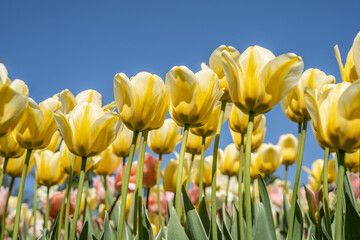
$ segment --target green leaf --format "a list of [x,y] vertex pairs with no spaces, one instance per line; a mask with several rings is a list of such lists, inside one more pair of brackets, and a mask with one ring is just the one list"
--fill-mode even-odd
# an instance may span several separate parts
[[174,207],[171,207],[170,211],[170,215],[169,222],[167,228],[167,239],[174,240],[174,239],[181,240],[187,240],[188,238],[178,218],[175,210]]
[[229,213],[225,207],[223,207],[222,210],[224,218],[224,221],[226,225],[227,229],[230,229],[232,224],[232,219],[230,215],[229,214]]
[[93,235],[97,237],[99,236],[99,231],[98,233],[99,228],[95,226],[94,222],[93,221],[91,212],[90,208],[88,204],[86,204],[86,211],[85,222],[89,223],[88,224],[88,231],[87,236],[93,236]]
[[356,208],[354,206],[351,199],[351,196],[349,196],[349,192],[346,192],[345,195],[346,212],[345,213],[345,239],[360,239],[360,227],[359,229],[360,223],[360,217],[358,213]]
[[320,219],[320,228],[322,237],[326,240],[332,240],[332,239],[328,233],[326,228],[325,217],[326,216],[322,216]]
[[58,213],[53,224],[52,225],[50,232],[50,240],[55,240],[57,236],[57,232],[58,226],[57,228],[58,224],[59,212]]
[[154,235],[152,229],[151,224],[149,220],[147,211],[144,207],[143,209],[142,222],[143,234],[143,238],[145,239],[152,240],[154,239]]
[[200,218],[195,208],[191,202],[188,196],[184,187],[182,187],[182,191],[184,203],[185,210],[187,218],[187,224],[191,239],[197,240],[208,239],[204,228]]
[[88,238],[88,221],[85,221],[85,225],[84,223],[83,228],[80,234],[79,240],[87,240]]
[[287,230],[289,225],[290,211],[290,204],[288,200],[285,191],[284,193],[283,199],[284,215],[284,221],[285,219],[284,223],[286,227]]
[[265,212],[266,214],[267,222],[269,225],[268,227],[270,232],[268,233],[271,235],[270,238],[276,240],[276,233],[273,219],[271,205],[267,190],[265,183],[263,179],[259,173],[258,178],[258,183],[260,198],[261,203],[264,205]]
[[300,207],[298,203],[298,201],[296,201],[295,214],[295,218],[293,232],[293,240],[302,240],[303,234],[303,218],[302,213]]
[[203,198],[199,206],[199,215],[203,226],[207,235],[208,237],[210,233],[210,228],[211,228],[209,216],[207,210],[205,198],[203,196]]
[[224,221],[222,224],[223,239],[227,240],[231,240],[233,239]]
[[163,230],[161,226],[160,227],[159,231],[158,235],[157,235],[155,240],[161,240],[163,236],[165,239],[165,235]]
[[102,240],[108,240],[115,239],[109,222],[109,219],[107,211],[105,211],[104,225],[104,229],[102,234],[100,238]]
[[[25,220],[25,218],[23,218],[22,221],[22,226],[23,226],[21,230],[21,236],[23,236],[23,239],[25,235],[25,240],[27,235],[28,235],[28,231],[27,226]],[[47,233],[46,232],[45,237],[47,237]]]
[[261,203],[259,204],[258,213],[256,219],[254,230],[254,235],[253,239],[256,240],[276,240],[276,235],[274,239],[273,233],[273,229],[271,229],[271,225],[269,222],[268,216],[267,215],[267,211],[263,203]]
[[237,209],[234,203],[232,205],[232,209],[233,217],[231,226],[230,230],[232,238],[235,239],[239,239],[240,231],[239,226],[238,228],[239,222],[239,214]]

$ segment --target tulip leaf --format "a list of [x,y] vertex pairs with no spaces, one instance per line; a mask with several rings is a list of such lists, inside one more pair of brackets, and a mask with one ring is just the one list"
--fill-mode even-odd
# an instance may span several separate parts
[[142,221],[143,235],[143,239],[153,240],[154,239],[154,235],[152,229],[151,224],[149,220],[147,211],[144,207],[143,209]]
[[360,239],[360,228],[358,227],[353,227],[356,226],[360,226],[360,217],[356,208],[353,204],[348,192],[346,192],[345,195],[346,212],[345,213],[345,239]]
[[83,226],[82,230],[80,234],[79,240],[87,240],[88,238],[88,221],[85,221],[84,225]]
[[58,224],[59,212],[58,213],[54,221],[54,222],[51,227],[50,234],[50,238],[48,239],[52,240],[55,240],[57,236],[57,232],[58,226],[57,228]]
[[314,208],[315,197],[313,193],[305,186],[304,186],[306,197],[309,209],[308,212],[309,216],[311,220],[314,224],[317,224],[317,220],[315,216],[315,212],[318,210]]
[[290,208],[290,204],[288,200],[285,191],[284,193],[283,200],[284,216],[284,224],[286,228],[287,229],[288,229],[289,223]]
[[225,220],[222,224],[223,239],[227,240],[231,240],[233,239],[225,223]]
[[254,234],[253,239],[256,240],[276,240],[276,235],[274,239],[273,234],[273,232],[272,234],[273,229],[271,229],[271,225],[267,216],[267,211],[265,208],[264,204],[261,202],[260,204],[259,202],[258,214],[257,212],[256,220],[254,228]]
[[293,232],[293,239],[296,240],[302,240],[303,238],[303,218],[302,213],[300,207],[298,203],[298,201],[296,201],[295,212],[295,218]]
[[100,238],[100,240],[116,239],[115,233],[112,230],[109,221],[109,219],[107,211],[105,211],[104,226],[103,232]]
[[227,229],[230,229],[231,228],[232,220],[231,216],[230,216],[228,211],[227,210],[225,206],[223,206],[222,210],[223,218],[224,216],[224,221],[226,225]]
[[270,200],[269,197],[267,190],[266,185],[263,179],[259,173],[258,178],[258,183],[260,198],[260,200],[264,207],[266,215],[268,226],[270,231],[269,233],[271,234],[270,239],[276,239],[276,233],[273,218]]
[[233,217],[231,226],[230,230],[232,238],[235,239],[239,239],[240,232],[239,225],[239,216],[238,216],[239,214],[237,209],[234,203],[232,205],[232,209]]
[[[221,230],[218,217],[216,217],[217,233],[217,240],[223,240],[223,234]],[[211,230],[210,233],[209,239],[213,239]]]
[[183,185],[182,190],[183,197],[185,210],[187,218],[187,225],[190,233],[191,239],[198,240],[207,239],[207,235],[204,228],[200,218],[195,208],[191,202],[188,196],[184,187]]
[[332,240],[332,239],[328,233],[326,228],[325,217],[326,216],[322,216],[320,219],[320,228],[322,236],[325,240]]
[[174,239],[181,240],[185,240],[189,239],[184,231],[184,230],[178,218],[175,210],[174,207],[171,207],[170,212],[170,216],[167,228],[167,239],[173,240]]
[[86,208],[86,213],[85,220],[88,224],[88,231],[87,236],[93,236],[93,235],[97,237],[100,236],[94,231],[97,231],[95,230],[100,228],[96,228],[94,223],[92,217],[91,211],[89,206],[87,203]]
[[202,222],[202,224],[204,228],[207,235],[208,237],[210,233],[210,221],[207,209],[205,198],[203,197],[201,202],[199,206],[199,215]]
[[165,239],[165,235],[163,230],[161,226],[160,227],[159,231],[158,235],[157,235],[155,240],[162,240],[163,236]]
[[346,196],[347,194],[352,205],[356,210],[357,208],[356,201],[352,186],[349,175],[346,171],[344,182],[344,191]]
[[[23,218],[22,221],[22,223],[21,236],[26,236],[22,238],[25,238],[25,240],[28,233],[27,224],[26,226],[25,218]],[[47,230],[45,234],[44,237],[45,235],[44,239],[47,239]]]

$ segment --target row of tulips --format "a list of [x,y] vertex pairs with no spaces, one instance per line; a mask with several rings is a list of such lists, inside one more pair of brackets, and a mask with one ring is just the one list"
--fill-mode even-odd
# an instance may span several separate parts
[[[356,203],[358,180],[357,175],[350,175],[345,171],[359,171],[360,128],[360,110],[360,55],[360,32],[355,39],[344,68],[337,45],[335,51],[343,82],[336,84],[335,78],[318,69],[305,70],[302,58],[292,53],[275,56],[270,50],[257,46],[248,47],[242,54],[235,47],[221,45],[211,54],[208,65],[203,63],[199,72],[195,73],[183,65],[174,67],[166,74],[165,81],[155,74],[141,72],[130,78],[123,73],[114,76],[114,103],[103,106],[101,95],[94,90],[84,91],[75,96],[69,90],[65,90],[38,104],[30,98],[26,84],[18,79],[11,81],[4,65],[0,63],[0,154],[3,158],[0,186],[6,173],[11,179],[2,215],[1,238],[5,236],[7,210],[15,177],[21,177],[11,238],[18,239],[20,226],[25,229],[24,221],[20,222],[25,179],[31,168],[35,164],[35,182],[32,232],[35,238],[37,229],[37,184],[46,188],[42,238],[86,239],[96,237],[103,239],[152,238],[155,230],[157,238],[226,239],[274,239],[279,238],[302,239],[304,232],[309,238],[343,239],[360,233],[348,230],[353,222],[360,222],[360,217]],[[316,160],[309,172],[310,189],[304,188],[309,210],[302,212],[300,178],[308,120],[310,121],[316,138],[324,151],[324,160]],[[266,114],[280,101],[287,118],[298,124],[298,137],[289,134],[281,136],[277,145],[263,143],[266,130]],[[103,192],[97,212],[102,216],[98,220],[103,226],[101,234],[95,233],[94,223],[91,217],[94,206],[91,196],[91,177],[93,173],[101,177],[93,182],[98,191]],[[228,119],[233,141],[224,151],[218,149],[222,126]],[[175,159],[171,159],[161,174],[161,163],[165,154],[173,153],[175,147],[181,140],[181,148]],[[287,178],[288,166],[297,163],[295,181],[291,192]],[[285,182],[273,181],[272,175],[281,163],[285,166]],[[276,198],[270,203],[271,196],[278,196],[279,189],[284,192],[277,213],[273,214]],[[51,187],[65,184],[65,191],[51,195]],[[205,157],[205,151],[214,139],[213,155]],[[159,158],[146,154],[147,145]],[[328,161],[330,151],[336,153],[333,161]],[[110,179],[117,170],[115,183]],[[149,214],[157,212],[157,221]],[[49,227],[49,213],[53,222]],[[138,149],[138,160],[133,161]],[[165,119],[169,111],[171,119]],[[77,190],[73,193],[73,183]]]

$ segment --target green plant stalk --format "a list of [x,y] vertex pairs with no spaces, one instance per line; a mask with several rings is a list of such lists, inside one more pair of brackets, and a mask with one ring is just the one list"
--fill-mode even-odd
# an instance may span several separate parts
[[345,151],[340,150],[337,152],[338,168],[337,187],[337,191],[336,195],[337,195],[335,218],[335,240],[340,240],[342,239],[343,229],[342,221],[343,215],[343,200],[344,190],[343,192],[344,186],[344,178],[346,166],[345,165]]
[[34,184],[33,201],[33,214],[34,220],[33,231],[34,235],[33,233],[33,239],[35,240],[36,238],[36,226],[37,218],[36,220],[37,215],[36,217],[37,209],[37,182],[35,179]]
[[[62,201],[61,208],[59,216],[59,220],[57,232],[57,239],[61,239],[61,234],[63,219],[63,217],[65,205],[66,196],[68,195],[69,188],[67,183],[67,187],[65,192],[65,196],[64,196]],[[70,181],[70,178],[68,178],[68,181]]]
[[5,174],[7,166],[7,165],[9,158],[7,157],[5,157],[3,165],[2,172],[0,178],[0,188],[1,188]]
[[324,198],[325,216],[325,220],[327,232],[332,239],[331,221],[329,205],[328,198],[328,164],[329,152],[329,148],[325,148],[324,159],[324,168],[323,173],[324,171],[323,178],[323,186]]
[[293,196],[292,194],[290,213],[288,231],[288,239],[292,239],[293,233],[294,224],[295,216],[296,199],[297,199],[300,187],[299,188],[300,182],[300,176],[302,165],[303,155],[305,142],[307,126],[307,120],[306,118],[303,122],[302,133],[301,132],[300,142],[298,150],[297,161],[297,167],[296,172],[295,181],[293,189]]
[[192,154],[191,159],[190,165],[188,173],[188,178],[187,176],[185,187],[186,185],[185,189],[187,193],[188,191],[189,185],[191,181],[192,175],[191,177],[191,173],[193,166],[195,155],[196,154]]
[[158,213],[160,224],[162,228],[163,229],[164,229],[164,225],[162,216],[161,207],[160,190],[160,179],[161,169],[162,155],[160,152],[159,156],[157,170],[157,178],[156,182],[157,188],[157,197]]
[[[9,199],[11,195],[11,194],[15,179],[16,178],[12,177],[11,180],[9,187],[9,190],[6,200],[2,217],[1,224],[2,228],[1,226],[1,237],[0,239],[4,239],[5,231],[6,225],[5,227],[6,222],[5,224],[7,210],[8,206]],[[35,232],[34,230],[34,234],[35,236]]]
[[146,188],[144,189],[146,193],[146,209],[148,209],[149,204],[149,200],[150,192],[151,188]]
[[200,171],[199,174],[199,205],[201,204],[203,196],[203,183],[204,165],[204,160],[205,148],[206,136],[202,136],[201,156],[199,170]]
[[238,185],[239,203],[239,207],[238,212],[239,210],[238,219],[238,231],[240,234],[240,239],[246,239],[244,238],[244,234],[243,221],[244,221],[243,216],[243,199],[242,180],[243,169],[244,153],[244,134],[241,134],[240,156],[239,167],[239,181]]
[[177,170],[177,179],[176,188],[175,201],[175,205],[177,216],[180,220],[181,216],[181,198],[182,178],[184,161],[185,149],[188,136],[189,129],[190,125],[189,124],[185,124],[184,127],[182,141],[180,152],[179,160],[179,164]]
[[79,180],[78,190],[76,203],[73,220],[72,223],[70,238],[72,240],[74,240],[76,235],[76,230],[77,222],[79,215],[80,208],[82,196],[83,187],[84,183],[85,172],[87,157],[82,157],[81,168]]
[[[122,175],[123,177],[121,193],[121,201],[118,225],[117,233],[118,232],[117,238],[118,240],[122,240],[124,224],[125,224],[125,214],[126,206],[127,192],[129,181],[131,169],[132,164],[135,151],[136,144],[139,133],[138,131],[134,131],[132,142],[131,146],[130,147],[129,157],[126,169],[125,171],[125,175]],[[124,161],[125,163],[125,159],[124,157]]]
[[85,188],[84,203],[83,219],[83,222],[85,222],[86,216],[87,200],[88,192],[89,180],[89,176],[90,172],[86,172],[85,175],[86,173]]
[[284,180],[285,183],[284,184],[285,192],[287,195],[288,191],[287,183],[288,179],[288,165],[285,165],[285,169]]
[[74,171],[74,167],[76,158],[76,155],[73,155],[73,156],[70,167],[69,181],[68,181],[66,193],[66,206],[64,231],[64,239],[67,240],[68,240],[69,234],[68,235],[69,227],[69,220],[70,206],[70,202],[72,183]]
[[[320,189],[321,186],[323,182],[324,170],[324,166],[323,168],[320,175],[317,185],[317,189],[316,190]],[[325,162],[325,159],[324,160]]]
[[105,175],[106,176],[102,176],[103,180],[103,182],[102,180],[104,188],[105,194],[105,210],[108,211],[109,211],[109,203],[107,197],[107,176]]
[[247,129],[246,141],[245,150],[245,168],[244,172],[245,194],[245,213],[247,229],[247,235],[246,239],[252,239],[252,217],[251,202],[250,183],[251,185],[250,173],[251,151],[251,143],[253,128],[254,119],[255,113],[253,112],[249,112],[249,119]]
[[46,206],[46,209],[44,219],[44,229],[47,229],[48,225],[49,213],[49,206],[50,196],[49,198],[50,192],[50,188],[48,185],[47,190]]
[[230,180],[231,176],[228,176],[228,181],[227,182],[226,189],[225,204],[225,209],[227,207],[228,201],[228,195],[230,183]]
[[25,182],[26,177],[31,154],[32,153],[32,149],[27,149],[27,151],[24,166],[22,173],[19,189],[17,203],[16,211],[16,215],[14,224],[14,228],[13,235],[12,239],[18,239],[18,234],[20,222],[21,211],[21,207],[23,195],[24,188]]
[[218,149],[220,138],[221,129],[224,116],[224,114],[227,102],[228,101],[224,100],[221,103],[221,108],[220,115],[218,120],[216,133],[215,136],[213,154],[212,169],[212,173],[211,194],[211,227],[212,239],[218,239],[217,234],[216,212],[216,177],[217,165]]

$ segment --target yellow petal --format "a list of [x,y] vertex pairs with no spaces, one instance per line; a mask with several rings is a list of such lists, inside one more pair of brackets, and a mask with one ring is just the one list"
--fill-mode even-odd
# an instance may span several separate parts
[[65,113],[66,114],[70,113],[76,105],[77,103],[75,98],[73,94],[67,89],[65,89],[56,95],[61,103],[61,111]]
[[95,90],[90,89],[81,92],[77,95],[75,99],[76,99],[77,104],[84,102],[86,102],[90,103],[90,102],[94,103],[99,106],[102,106],[102,97],[100,93]]
[[355,38],[353,44],[353,50],[354,66],[356,70],[358,76],[360,77],[360,31]]
[[126,108],[132,109],[132,107],[134,103],[134,91],[129,79],[124,73],[120,73],[115,75],[114,80],[114,94],[115,100],[119,113],[121,113],[122,112],[125,105],[128,107]]

